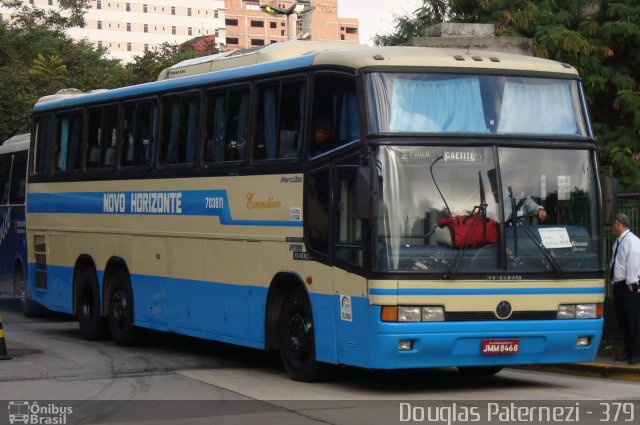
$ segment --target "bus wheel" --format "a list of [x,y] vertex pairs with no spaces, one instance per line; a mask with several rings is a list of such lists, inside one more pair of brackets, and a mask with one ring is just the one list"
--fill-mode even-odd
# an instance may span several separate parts
[[279,328],[279,348],[281,360],[286,371],[294,381],[311,382],[319,380],[322,370],[322,365],[315,358],[315,352],[314,331],[310,306],[306,295],[301,289],[296,289],[285,300],[280,317]]
[[100,316],[100,305],[98,293],[98,285],[95,275],[91,269],[85,268],[79,272],[78,280],[78,284],[80,288],[79,292],[77,308],[78,321],[81,334],[84,339],[91,340],[96,340],[104,338],[107,333],[106,319]]
[[109,300],[108,323],[110,331],[115,344],[124,346],[132,345],[136,342],[137,336],[137,330],[133,323],[134,319],[133,298],[128,276],[126,272],[119,270],[114,275],[111,281],[111,287],[109,293]]
[[501,366],[469,366],[465,367],[458,367],[458,371],[466,375],[473,376],[489,376],[494,375],[500,372],[504,368]]

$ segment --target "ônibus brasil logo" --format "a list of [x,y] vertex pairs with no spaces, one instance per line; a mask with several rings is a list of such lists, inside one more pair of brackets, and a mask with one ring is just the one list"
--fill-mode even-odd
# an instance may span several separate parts
[[73,413],[73,408],[69,406],[60,406],[53,403],[49,403],[41,405],[37,402],[21,401],[12,401],[8,402],[9,420],[10,424],[45,425],[66,425],[68,416]]

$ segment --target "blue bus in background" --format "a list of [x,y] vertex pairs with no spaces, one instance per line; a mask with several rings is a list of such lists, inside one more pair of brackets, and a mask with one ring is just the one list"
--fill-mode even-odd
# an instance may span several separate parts
[[20,134],[9,139],[0,146],[0,294],[22,298],[23,312],[28,316],[33,309],[32,302],[25,300],[25,282],[27,258],[25,208],[25,197],[27,177],[27,169],[30,134]]

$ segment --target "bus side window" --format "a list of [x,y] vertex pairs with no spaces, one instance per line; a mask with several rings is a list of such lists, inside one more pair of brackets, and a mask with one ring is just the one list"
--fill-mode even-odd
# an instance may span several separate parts
[[5,154],[0,156],[0,205],[6,205],[8,201],[9,197],[10,185],[10,179],[12,158],[12,154]]
[[49,115],[38,118],[36,128],[36,139],[34,161],[35,159],[34,170],[34,174],[39,175],[47,175],[50,170],[51,161],[53,116]]
[[272,85],[261,88],[259,97],[256,138],[254,145],[254,158],[258,160],[293,159],[300,157],[302,145],[299,141],[302,131],[305,96],[304,83],[300,82],[289,82],[276,85]]
[[118,109],[113,107],[109,107],[92,110],[89,115],[89,122],[88,147],[86,158],[87,168],[111,168],[115,163],[115,151],[117,140],[117,127]]
[[358,140],[360,136],[360,125],[355,83],[353,79],[324,75],[318,75],[315,80],[310,145],[311,158],[345,144]]
[[168,97],[163,100],[163,134],[161,153],[161,164],[195,164],[198,135],[199,111],[200,100],[198,96],[184,96],[174,96]]
[[233,92],[229,94],[227,119],[225,139],[224,161],[238,161],[244,158],[246,146],[248,130],[249,96],[248,91],[243,91]]
[[223,93],[207,94],[206,106],[207,110],[206,114],[206,118],[207,125],[205,137],[205,162],[209,163],[216,162],[222,162],[224,158],[224,146],[226,122],[226,95]]
[[154,145],[155,144],[156,106],[153,101],[142,101],[126,105],[123,126],[121,156],[121,163],[123,167],[142,166],[152,167],[153,163]]
[[9,198],[9,203],[14,204],[23,204],[25,200],[26,180],[27,158],[27,151],[22,151],[14,153],[14,156],[11,177],[11,184]]
[[56,145],[54,150],[56,160],[54,166],[57,171],[76,170],[80,169],[81,145],[82,144],[83,114],[79,112],[67,114],[62,114],[57,117],[57,125],[58,133],[55,141]]
[[315,251],[322,254],[328,255],[330,245],[329,220],[331,197],[331,175],[329,167],[325,167],[318,170],[311,172],[305,180],[305,207],[304,205],[305,216],[304,220],[305,226],[305,232],[311,248]]

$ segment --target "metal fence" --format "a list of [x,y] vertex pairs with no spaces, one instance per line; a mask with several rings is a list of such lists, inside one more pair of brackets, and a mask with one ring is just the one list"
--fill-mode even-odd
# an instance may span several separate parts
[[[607,293],[605,302],[604,319],[604,326],[603,341],[608,344],[622,344],[623,338],[622,333],[616,322],[611,285],[607,284]],[[616,213],[623,213],[629,216],[631,223],[631,230],[635,235],[640,235],[640,194],[621,194],[616,197]],[[610,226],[604,228],[605,251],[604,253],[605,267],[608,271],[612,247],[615,239]]]

